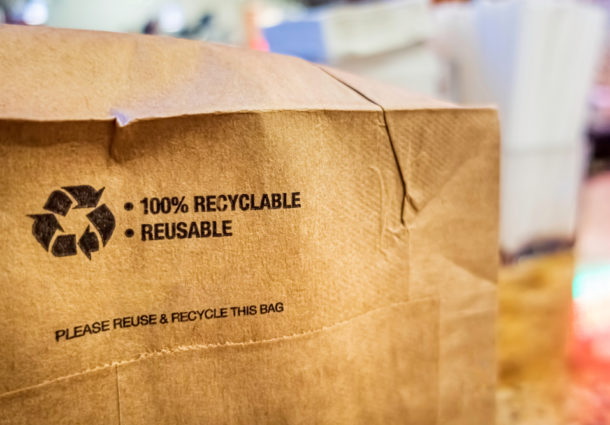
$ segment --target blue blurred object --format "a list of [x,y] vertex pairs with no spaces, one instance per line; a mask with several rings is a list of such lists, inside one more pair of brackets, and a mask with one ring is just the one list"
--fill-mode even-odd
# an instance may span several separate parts
[[322,22],[314,16],[297,21],[286,21],[272,27],[264,28],[263,33],[269,45],[271,51],[277,53],[295,56],[311,61],[323,63],[328,62],[328,58],[323,35]]

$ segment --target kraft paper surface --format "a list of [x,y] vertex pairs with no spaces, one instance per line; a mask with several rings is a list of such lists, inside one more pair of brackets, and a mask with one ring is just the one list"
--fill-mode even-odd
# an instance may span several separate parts
[[0,424],[65,423],[141,424],[166,423],[491,424],[494,416],[496,287],[498,206],[498,123],[494,109],[468,109],[414,95],[298,59],[197,42],[158,37],[4,26],[0,28],[0,230],[2,234],[0,277]]

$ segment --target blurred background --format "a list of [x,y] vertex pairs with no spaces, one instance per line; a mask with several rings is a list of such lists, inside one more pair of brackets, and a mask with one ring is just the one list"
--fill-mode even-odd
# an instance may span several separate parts
[[297,56],[433,96],[464,104],[495,104],[499,109],[502,128],[501,214],[498,344],[498,424],[564,424],[595,425],[610,424],[610,21],[610,0],[514,0],[443,2],[424,0],[346,1],[309,0],[0,0],[0,23],[156,34],[210,41]]

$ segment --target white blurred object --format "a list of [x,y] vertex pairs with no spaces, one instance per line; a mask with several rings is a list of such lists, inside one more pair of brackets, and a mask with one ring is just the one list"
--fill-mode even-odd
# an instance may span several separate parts
[[355,57],[365,57],[391,51],[413,45],[430,38],[433,30],[433,21],[427,0],[397,0],[355,5],[342,5],[337,7],[329,8],[320,18],[323,23],[323,29],[326,46],[327,60],[332,63]]
[[49,14],[48,6],[45,0],[30,0],[24,7],[22,15],[22,19],[26,24],[31,25],[42,25],[48,20]]
[[506,253],[513,255],[527,245],[535,242],[569,239],[573,237],[575,230],[580,187],[587,163],[587,153],[585,143],[576,143],[572,146],[556,149],[520,150],[504,149],[502,153],[501,176],[501,219],[500,230],[502,247]]
[[571,239],[574,235],[579,186],[582,180],[586,158],[583,141],[589,91],[593,83],[605,36],[605,14],[601,8],[576,1],[544,1],[511,0],[500,2],[480,2],[470,5],[440,7],[437,14],[439,48],[453,61],[456,100],[465,103],[493,102],[499,106],[502,128],[502,165],[501,244],[504,251],[512,255],[528,244],[543,239]]
[[361,4],[346,4],[315,9],[264,29],[270,48],[274,52],[293,55],[317,62],[326,63],[345,70],[422,93],[434,95],[439,93],[441,66],[436,54],[427,44],[433,33],[433,19],[428,0],[394,0]]
[[47,25],[56,27],[121,32],[141,32],[149,22],[159,20],[160,30],[169,34],[173,34],[185,27],[195,26],[201,19],[206,14],[211,16],[211,33],[207,38],[208,40],[235,44],[243,44],[244,38],[242,7],[244,0],[98,0],[51,0],[49,4],[49,15]]
[[407,89],[414,90],[422,94],[439,95],[439,82],[441,78],[441,69],[437,55],[426,45],[418,45],[366,57],[352,57],[333,63],[334,66],[355,74],[364,76]]
[[56,27],[124,32],[131,31],[140,31],[148,21],[155,16],[162,3],[161,0],[133,0],[129,1],[119,0],[54,0],[50,9],[48,25]]
[[162,6],[159,12],[159,17],[158,21],[161,32],[166,33],[175,33],[183,29],[185,25],[185,20],[184,11],[181,5],[177,3],[167,3]]

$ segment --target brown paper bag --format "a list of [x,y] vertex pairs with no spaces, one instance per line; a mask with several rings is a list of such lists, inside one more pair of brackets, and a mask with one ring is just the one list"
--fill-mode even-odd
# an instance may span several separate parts
[[0,302],[0,423],[149,424],[260,423],[363,424],[492,424],[494,412],[494,334],[498,199],[498,131],[495,110],[467,109],[422,98],[293,58],[183,40],[130,35],[5,26],[0,28],[0,230],[2,234]]

